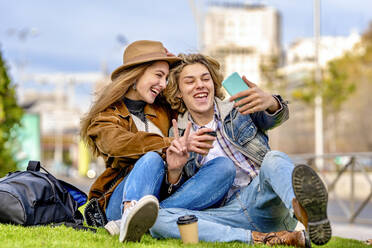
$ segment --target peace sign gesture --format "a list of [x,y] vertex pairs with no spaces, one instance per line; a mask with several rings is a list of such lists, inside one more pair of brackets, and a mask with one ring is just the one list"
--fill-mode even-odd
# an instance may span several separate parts
[[166,152],[166,159],[168,166],[168,181],[173,184],[177,182],[181,174],[182,170],[188,159],[189,155],[187,147],[190,134],[191,127],[191,123],[189,122],[185,131],[184,135],[180,137],[179,134],[177,121],[173,119],[172,122],[175,136],[173,141],[171,143]]

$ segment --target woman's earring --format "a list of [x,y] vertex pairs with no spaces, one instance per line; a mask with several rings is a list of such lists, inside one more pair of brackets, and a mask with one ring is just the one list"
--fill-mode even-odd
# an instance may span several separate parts
[[136,90],[136,81],[132,86],[133,90]]

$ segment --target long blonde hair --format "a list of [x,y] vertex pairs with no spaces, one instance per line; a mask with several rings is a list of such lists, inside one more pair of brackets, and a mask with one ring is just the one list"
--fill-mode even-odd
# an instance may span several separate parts
[[132,67],[128,68],[124,70],[110,83],[106,86],[100,94],[98,98],[92,105],[89,111],[81,120],[81,128],[80,133],[81,137],[88,145],[92,151],[94,155],[98,155],[99,153],[97,148],[92,139],[87,135],[88,129],[90,125],[93,118],[99,113],[103,111],[116,102],[121,100],[130,87],[143,75],[147,68],[151,66],[155,62],[148,62]]
[[168,103],[172,106],[170,107],[180,113],[184,113],[186,111],[186,107],[182,99],[177,96],[179,92],[179,87],[178,83],[179,77],[182,71],[186,66],[195,64],[199,63],[203,65],[208,69],[213,81],[214,85],[214,95],[222,100],[223,100],[225,96],[221,88],[222,84],[223,77],[220,71],[220,65],[217,60],[205,55],[197,53],[198,54],[181,54],[177,55],[182,59],[170,72],[166,89],[164,90],[164,94]]

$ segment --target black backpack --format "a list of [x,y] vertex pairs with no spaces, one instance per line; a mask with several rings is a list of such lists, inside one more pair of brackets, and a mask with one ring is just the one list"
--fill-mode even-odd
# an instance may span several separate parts
[[[5,223],[18,224],[26,226],[37,225],[42,225],[52,223],[63,223],[73,227],[78,225],[82,226],[84,219],[77,207],[84,204],[87,200],[87,195],[83,192],[74,186],[56,178],[40,166],[40,161],[30,161],[26,171],[19,171],[11,173],[0,179],[0,222]],[[41,167],[46,173],[40,172]]]

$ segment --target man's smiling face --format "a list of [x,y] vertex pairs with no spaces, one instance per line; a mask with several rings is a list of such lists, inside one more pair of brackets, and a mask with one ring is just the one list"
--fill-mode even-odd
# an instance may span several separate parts
[[185,66],[180,74],[178,82],[179,86],[179,94],[178,96],[182,98],[187,108],[190,112],[192,116],[197,115],[208,115],[213,114],[214,110],[213,106],[214,102],[214,83],[209,71],[206,66],[199,63],[194,64]]

